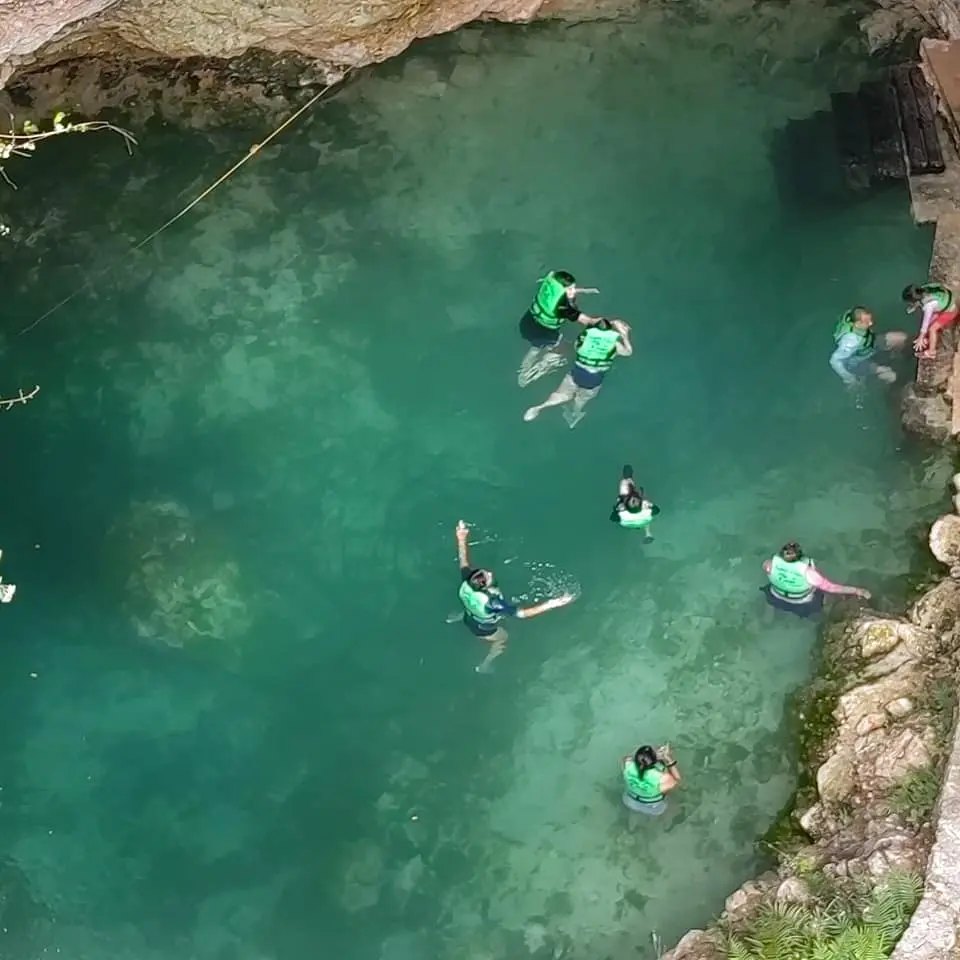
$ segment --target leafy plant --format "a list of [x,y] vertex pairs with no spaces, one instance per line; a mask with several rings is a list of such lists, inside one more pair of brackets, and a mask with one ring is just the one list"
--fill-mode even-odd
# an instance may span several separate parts
[[933,765],[912,771],[903,777],[892,790],[887,800],[890,810],[913,826],[918,826],[930,819],[939,796],[940,788],[940,779]]
[[921,700],[920,706],[929,713],[933,725],[937,748],[942,755],[951,746],[957,703],[957,691],[951,679],[945,678],[939,678],[929,689]]
[[923,881],[914,874],[892,873],[871,892],[860,892],[843,900],[837,899],[825,906],[793,904],[770,907],[760,913],[746,931],[727,939],[727,960],[886,960],[904,931],[922,895]]

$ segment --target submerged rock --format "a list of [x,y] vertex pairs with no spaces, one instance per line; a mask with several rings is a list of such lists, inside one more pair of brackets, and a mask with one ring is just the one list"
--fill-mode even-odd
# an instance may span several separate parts
[[176,647],[211,641],[233,641],[249,629],[251,616],[238,565],[220,552],[210,536],[199,536],[191,513],[177,501],[136,501],[107,534],[107,572],[116,576],[125,595],[124,607],[139,635],[145,639]]

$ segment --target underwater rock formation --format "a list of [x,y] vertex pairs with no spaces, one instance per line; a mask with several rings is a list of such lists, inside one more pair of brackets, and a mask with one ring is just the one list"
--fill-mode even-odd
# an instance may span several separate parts
[[240,570],[237,564],[221,555],[197,534],[195,524],[188,510],[176,501],[134,502],[124,517],[113,526],[107,535],[108,569],[118,570],[126,597],[125,610],[139,635],[146,640],[176,647],[209,642],[230,643],[249,629],[252,617],[242,588]]

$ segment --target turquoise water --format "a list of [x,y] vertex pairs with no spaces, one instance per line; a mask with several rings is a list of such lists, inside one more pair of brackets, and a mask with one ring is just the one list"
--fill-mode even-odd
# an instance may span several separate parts
[[[469,29],[363,75],[118,271],[22,337],[6,337],[5,391],[39,382],[43,392],[28,406],[5,414],[4,574],[21,588],[5,616],[5,667],[0,676],[0,755],[7,952],[13,960],[58,952],[78,960],[296,960],[324,956],[379,960],[650,957],[689,926],[705,922],[759,862],[755,842],[792,790],[792,762],[783,722],[784,698],[808,674],[814,627],[769,615],[758,593],[761,560],[788,538],[800,539],[829,575],[873,588],[882,607],[900,600],[912,526],[934,511],[946,463],[915,464],[898,451],[894,394],[875,387],[853,399],[827,367],[834,318],[856,300],[874,305],[884,330],[901,324],[898,289],[925,273],[931,234],[913,227],[900,190],[828,204],[788,191],[776,132],[825,108],[830,90],[854,82],[863,66],[831,13],[769,6],[719,20],[655,9],[636,23]],[[156,127],[129,161],[118,143],[88,136],[57,144],[16,170],[21,189],[6,206],[16,243],[3,266],[11,335],[174,212],[263,135],[238,130],[209,141]],[[583,304],[630,320],[637,354],[619,362],[575,431],[553,410],[527,425],[520,415],[557,385],[559,372],[520,390],[517,321],[545,269],[563,266],[602,292]],[[453,528],[459,517],[472,523],[475,561],[495,568],[507,593],[529,601],[574,588],[575,605],[511,628],[511,644],[492,677],[474,674],[483,644],[447,620],[458,585]],[[617,759],[640,742],[671,741],[686,777],[670,821],[632,824],[618,801]],[[606,520],[624,461],[663,509],[649,546]]]

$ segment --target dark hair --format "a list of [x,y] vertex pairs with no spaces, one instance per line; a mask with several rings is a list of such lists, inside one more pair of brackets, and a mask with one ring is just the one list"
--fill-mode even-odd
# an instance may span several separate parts
[[916,301],[922,299],[923,293],[922,288],[914,284],[912,284],[905,287],[902,292],[902,300],[907,303],[911,303]]
[[862,306],[856,306],[850,311],[853,323],[866,316],[871,316],[871,312],[869,309]]
[[564,270],[552,271],[556,280],[566,286],[569,286],[575,284],[575,279],[572,273]]
[[643,745],[636,750],[633,758],[640,774],[654,766],[658,761],[657,754],[654,748],[649,745]]
[[466,580],[472,588],[477,590],[481,590],[490,585],[492,581],[485,570],[478,568],[471,572]]
[[789,553],[795,555],[793,561],[787,561],[790,562],[795,562],[803,557],[803,551],[799,544],[795,542],[787,542],[781,549],[780,553],[784,560],[786,558],[786,554]]
[[596,322],[590,326],[603,330],[608,330],[612,329],[612,325],[610,320],[605,317],[601,317],[596,320]]
[[624,501],[624,506],[631,511],[638,511],[642,509],[643,503],[643,490],[634,489],[632,492],[627,495]]

